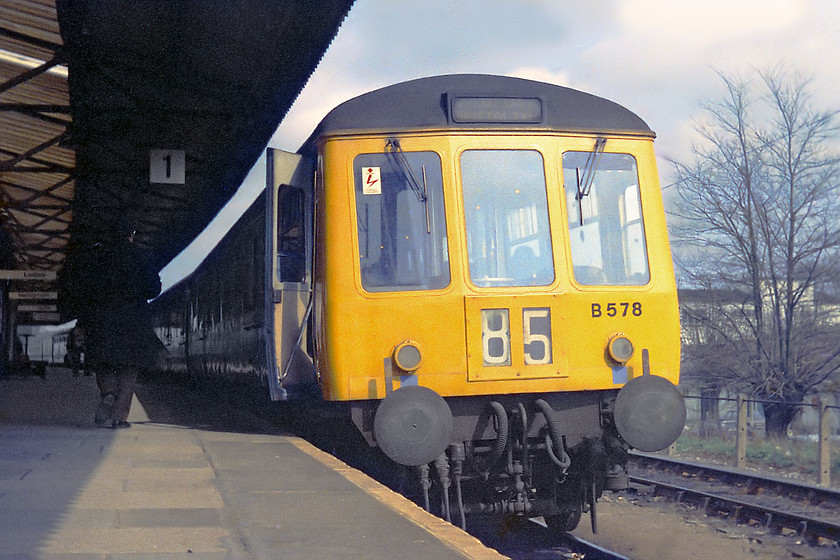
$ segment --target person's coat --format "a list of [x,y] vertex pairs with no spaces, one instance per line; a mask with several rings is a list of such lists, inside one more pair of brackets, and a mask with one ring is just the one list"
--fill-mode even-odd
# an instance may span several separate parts
[[86,364],[92,367],[131,365],[141,368],[152,366],[163,346],[154,333],[151,314],[147,302],[158,295],[161,289],[160,277],[146,265],[137,247],[126,239],[118,241],[85,245],[68,255],[61,281],[63,288],[62,298],[67,314],[78,319],[86,334]]

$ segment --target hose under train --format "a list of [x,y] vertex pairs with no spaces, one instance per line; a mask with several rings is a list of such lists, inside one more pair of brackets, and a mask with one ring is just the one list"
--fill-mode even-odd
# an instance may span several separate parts
[[489,406],[492,410],[496,423],[495,428],[497,435],[490,458],[486,465],[479,471],[486,476],[502,456],[508,444],[509,432],[509,421],[507,413],[503,405],[496,401],[490,401]]
[[546,436],[546,446],[549,457],[555,465],[564,470],[568,468],[571,463],[571,459],[565,450],[560,429],[560,423],[554,415],[554,411],[550,405],[543,399],[538,399],[534,402],[545,418],[548,428],[548,433]]

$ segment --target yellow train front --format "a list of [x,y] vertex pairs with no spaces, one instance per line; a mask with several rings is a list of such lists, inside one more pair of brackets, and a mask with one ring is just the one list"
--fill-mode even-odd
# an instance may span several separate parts
[[522,79],[480,75],[455,75],[420,79],[380,89],[344,103],[328,114],[300,152],[314,172],[314,187],[305,164],[297,164],[294,179],[283,154],[271,151],[269,184],[276,227],[275,335],[282,392],[315,375],[324,400],[346,402],[356,428],[396,463],[416,468],[422,488],[455,489],[444,505],[445,515],[494,512],[543,517],[559,530],[573,528],[603,490],[626,487],[626,449],[658,450],[671,444],[682,430],[686,410],[678,390],[679,330],[676,289],[650,129],[639,117],[615,103],[579,91]]

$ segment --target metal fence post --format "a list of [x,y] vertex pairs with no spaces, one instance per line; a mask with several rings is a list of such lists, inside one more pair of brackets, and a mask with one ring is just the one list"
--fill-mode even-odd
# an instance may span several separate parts
[[747,422],[747,405],[746,398],[743,394],[739,394],[737,400],[737,419],[736,442],[736,467],[741,468],[745,467],[746,461]]
[[831,428],[830,415],[827,404],[820,399],[818,403],[819,437],[819,485],[826,487],[830,486],[831,449],[830,440],[830,432]]

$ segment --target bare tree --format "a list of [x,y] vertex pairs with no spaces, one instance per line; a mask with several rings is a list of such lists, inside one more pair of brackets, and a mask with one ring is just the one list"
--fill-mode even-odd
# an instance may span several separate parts
[[836,112],[815,110],[808,82],[789,70],[761,73],[756,83],[724,77],[728,97],[705,108],[709,121],[697,127],[703,141],[693,146],[691,162],[674,162],[678,187],[678,225],[674,230],[678,259],[689,286],[719,293],[694,310],[692,319],[705,333],[703,343],[687,346],[685,353],[688,363],[703,364],[718,384],[773,403],[764,405],[768,435],[784,435],[797,410],[788,403],[800,402],[808,392],[840,371],[840,332],[837,306],[828,305],[823,296],[837,275],[840,238],[840,162],[838,158]]

